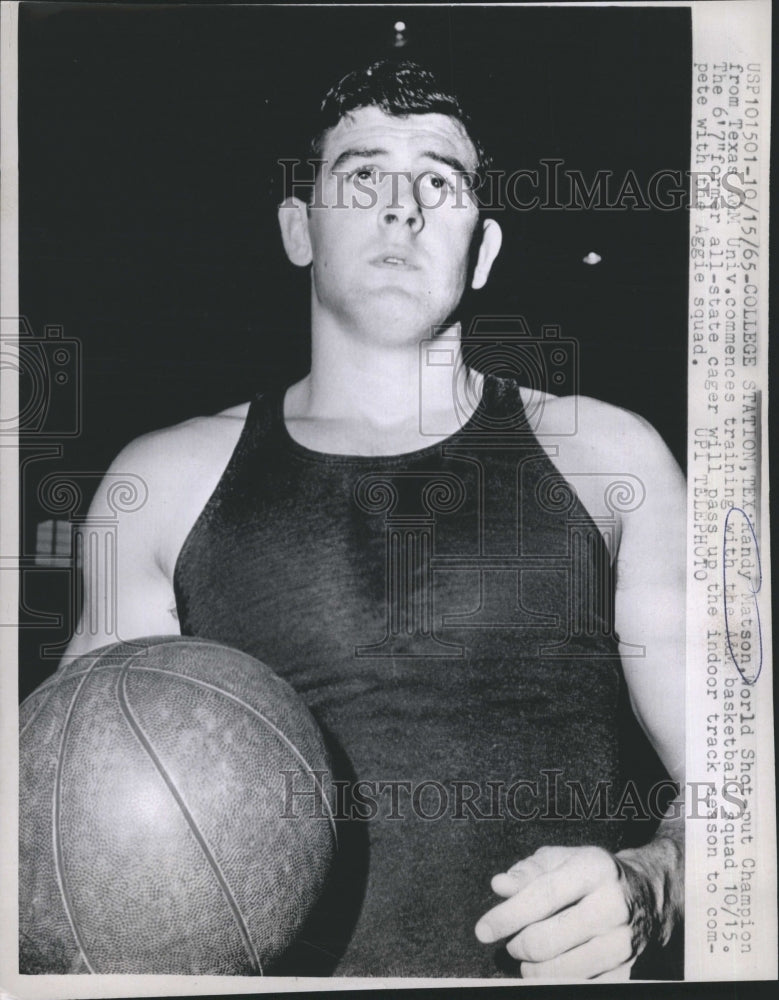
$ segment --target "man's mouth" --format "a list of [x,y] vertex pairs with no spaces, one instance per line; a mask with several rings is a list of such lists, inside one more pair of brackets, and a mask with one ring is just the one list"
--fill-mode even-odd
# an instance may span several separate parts
[[375,266],[399,269],[417,270],[417,265],[413,263],[411,259],[403,255],[397,254],[382,254],[373,258],[370,263]]

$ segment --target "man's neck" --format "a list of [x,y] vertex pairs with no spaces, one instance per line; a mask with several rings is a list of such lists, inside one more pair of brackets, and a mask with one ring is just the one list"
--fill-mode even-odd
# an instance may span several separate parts
[[329,420],[360,423],[378,430],[387,430],[415,424],[439,428],[442,435],[452,433],[470,414],[481,396],[481,381],[476,373],[466,371],[462,358],[459,324],[455,324],[433,340],[402,347],[367,344],[334,345],[331,337],[324,343],[314,337],[312,345],[312,366],[309,375],[291,391],[289,400],[291,416],[309,420]]

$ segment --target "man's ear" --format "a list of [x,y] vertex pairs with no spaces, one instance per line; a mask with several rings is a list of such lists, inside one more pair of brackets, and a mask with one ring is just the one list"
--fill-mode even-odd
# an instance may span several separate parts
[[308,215],[306,203],[295,197],[287,197],[278,208],[278,217],[284,249],[291,263],[302,267],[311,263],[313,256],[308,226]]
[[478,251],[471,284],[473,289],[479,289],[484,286],[488,278],[492,265],[500,250],[502,242],[502,230],[495,219],[486,219],[483,225],[481,243]]

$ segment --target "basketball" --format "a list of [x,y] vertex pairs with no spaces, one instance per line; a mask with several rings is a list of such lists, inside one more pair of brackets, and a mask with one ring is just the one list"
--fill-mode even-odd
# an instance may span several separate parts
[[[335,849],[335,827],[330,805],[329,763],[322,736],[311,714],[293,689],[266,666],[244,653],[198,638],[158,637],[113,644],[68,663],[24,700],[20,710],[20,969],[21,973],[263,974],[293,941],[324,886]],[[303,787],[302,772],[308,794],[290,795],[290,789]]]

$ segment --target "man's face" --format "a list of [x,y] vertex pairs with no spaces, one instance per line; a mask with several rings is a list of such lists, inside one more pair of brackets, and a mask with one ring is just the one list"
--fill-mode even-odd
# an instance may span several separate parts
[[338,324],[362,332],[372,330],[392,343],[410,336],[430,336],[431,328],[447,319],[459,302],[467,282],[470,246],[478,220],[478,211],[466,175],[477,167],[476,150],[459,122],[441,114],[412,115],[405,118],[390,116],[375,107],[364,107],[346,116],[326,135],[317,190],[308,214],[308,230],[313,258],[313,288],[315,307],[328,313]]

